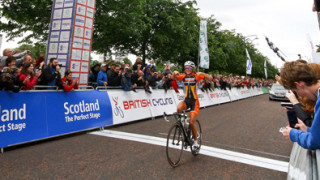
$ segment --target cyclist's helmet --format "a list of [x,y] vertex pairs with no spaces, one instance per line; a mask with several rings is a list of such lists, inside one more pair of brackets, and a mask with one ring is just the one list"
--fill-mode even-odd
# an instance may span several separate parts
[[194,62],[190,61],[186,61],[184,64],[184,66],[191,66],[194,70],[195,66]]

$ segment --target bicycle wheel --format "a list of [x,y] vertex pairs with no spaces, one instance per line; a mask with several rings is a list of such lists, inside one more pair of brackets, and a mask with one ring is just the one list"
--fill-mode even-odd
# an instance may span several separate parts
[[[198,155],[201,147],[202,139],[202,131],[200,123],[197,119],[196,122],[197,123],[195,123],[197,131],[197,137],[198,145],[199,145],[198,149],[196,153],[191,153],[195,156]],[[194,139],[192,133],[191,134],[191,139]],[[193,152],[193,149],[192,150]]]
[[179,162],[180,162],[183,151],[184,143],[184,139],[183,132],[182,128],[178,125],[176,124],[171,127],[168,133],[167,140],[166,151],[167,159],[169,163],[172,167],[174,167],[178,166]]

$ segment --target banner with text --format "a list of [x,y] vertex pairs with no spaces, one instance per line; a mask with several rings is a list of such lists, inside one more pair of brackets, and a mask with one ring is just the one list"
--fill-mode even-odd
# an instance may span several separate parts
[[21,143],[45,138],[84,130],[88,129],[101,127],[113,124],[111,105],[107,92],[91,91],[81,91],[65,93],[66,92],[29,92],[9,93],[5,91],[0,91],[0,114],[1,118],[0,125],[0,147],[5,147],[9,145]]

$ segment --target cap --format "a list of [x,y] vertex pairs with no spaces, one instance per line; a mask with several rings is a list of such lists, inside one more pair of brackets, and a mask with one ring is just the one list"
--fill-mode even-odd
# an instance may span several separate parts
[[128,69],[127,72],[128,74],[132,74],[132,70],[130,69]]
[[105,67],[107,65],[103,63],[102,65],[101,63],[101,67]]
[[129,67],[129,64],[126,64],[125,68],[129,69],[130,65]]

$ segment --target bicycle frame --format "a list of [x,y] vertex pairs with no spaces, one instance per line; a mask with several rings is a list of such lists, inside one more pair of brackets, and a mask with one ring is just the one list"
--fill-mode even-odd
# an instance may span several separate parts
[[190,138],[188,133],[185,131],[189,129],[191,134],[190,124],[187,128],[183,126],[181,119],[181,117],[185,117],[185,118],[187,117],[185,112],[182,113],[175,113],[173,114],[176,119],[176,122],[178,126],[182,127],[183,135],[186,141],[188,146],[190,146],[190,147],[192,151],[192,143],[191,138]]

